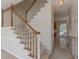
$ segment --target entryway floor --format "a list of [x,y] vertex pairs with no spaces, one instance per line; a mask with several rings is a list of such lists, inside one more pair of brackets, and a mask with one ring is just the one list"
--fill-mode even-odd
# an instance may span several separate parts
[[52,55],[50,59],[75,59],[73,57],[66,48],[62,48],[56,47],[55,48]]

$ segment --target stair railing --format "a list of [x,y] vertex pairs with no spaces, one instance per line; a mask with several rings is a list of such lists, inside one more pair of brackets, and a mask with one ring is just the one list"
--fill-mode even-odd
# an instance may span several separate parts
[[24,18],[17,13],[14,6],[12,4],[11,6],[11,25],[15,31],[16,34],[17,32],[17,38],[20,38],[21,39],[21,43],[25,44],[25,48],[23,49],[26,49],[30,51],[30,56],[34,58],[32,59],[40,59],[40,42],[39,38],[40,34],[39,36],[40,32],[37,31],[29,24],[28,23]]

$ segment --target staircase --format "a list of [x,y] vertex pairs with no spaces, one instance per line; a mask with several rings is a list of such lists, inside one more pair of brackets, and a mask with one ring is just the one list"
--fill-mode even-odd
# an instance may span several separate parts
[[[44,52],[44,49],[46,52],[45,48],[46,49],[44,45],[41,43],[40,42],[40,32],[36,31],[28,22],[29,21],[27,21],[21,16],[17,13],[14,5],[11,5],[10,9],[11,11],[11,26],[7,27],[2,27],[2,49],[8,52],[16,57],[16,58],[21,59],[40,59],[40,55]],[[37,12],[41,10],[42,7],[44,7],[44,4],[48,1],[46,0],[36,0],[34,4],[33,5],[29,10],[28,8],[27,15],[27,20],[30,19],[32,19],[36,14],[37,16]],[[42,50],[40,50],[41,48]]]
[[[21,17],[15,10],[13,4],[10,9],[11,9],[11,27],[2,27],[2,35],[3,33],[2,40],[2,49],[3,49],[8,52],[9,52],[13,55],[17,57],[19,59],[27,59],[25,58],[30,59],[40,59],[40,43],[39,36],[40,32],[37,32],[32,26],[27,23],[29,22],[25,22],[27,21]],[[9,43],[11,44],[8,44]]]

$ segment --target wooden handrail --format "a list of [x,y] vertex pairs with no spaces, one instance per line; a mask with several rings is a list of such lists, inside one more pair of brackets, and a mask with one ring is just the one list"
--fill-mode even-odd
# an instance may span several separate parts
[[10,9],[12,7],[9,7],[4,10],[1,10],[4,12]]
[[37,0],[34,0],[30,7],[28,8],[26,12],[28,12],[36,1]]
[[27,12],[29,11],[36,1],[36,0],[33,1],[33,2],[27,10],[26,13],[26,22],[27,20]]
[[27,21],[14,10],[12,10],[23,22],[34,32],[37,34],[40,34],[40,32],[38,32],[29,24],[27,23],[29,22],[25,22]]

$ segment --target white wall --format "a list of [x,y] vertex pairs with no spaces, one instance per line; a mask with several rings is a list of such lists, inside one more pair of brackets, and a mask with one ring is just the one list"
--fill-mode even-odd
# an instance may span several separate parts
[[72,23],[72,28],[70,34],[71,32],[71,34],[74,38],[72,40],[72,53],[75,58],[75,59],[79,59],[77,58],[78,54],[78,37],[77,39],[78,35],[78,19],[77,15],[78,11],[77,12],[78,9],[77,4],[77,0],[73,0],[72,3],[72,21],[71,25]]
[[52,42],[51,37],[51,5],[52,4],[48,3],[44,5],[46,6],[42,8],[41,11],[38,12],[38,16],[37,14],[33,20],[32,18],[31,24],[33,27],[34,28],[40,32],[41,32],[40,36],[41,34],[40,39],[42,42],[50,52],[52,48],[51,49],[52,45],[51,40]]
[[[51,5],[52,10],[51,11],[51,44],[52,46],[51,45],[52,51],[53,53],[54,45],[54,9]],[[49,1],[53,2],[51,0]]]
[[11,10],[10,9],[3,12],[3,26],[10,26],[11,24]]

